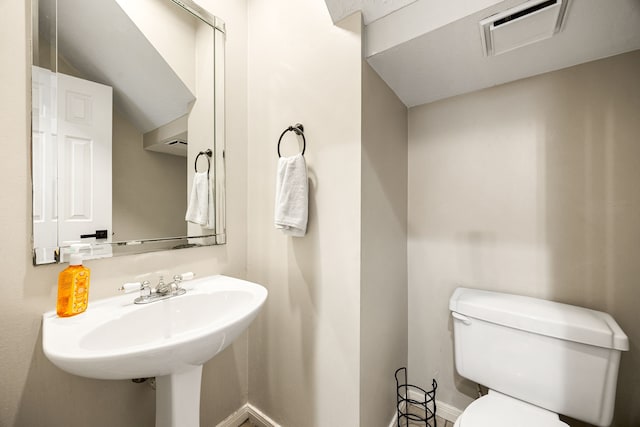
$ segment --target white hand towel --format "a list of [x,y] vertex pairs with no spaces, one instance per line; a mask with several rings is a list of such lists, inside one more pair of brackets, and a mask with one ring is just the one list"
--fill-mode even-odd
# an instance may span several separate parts
[[214,196],[214,187],[211,182],[210,177],[207,177],[207,195],[208,199],[207,208],[208,206],[207,213],[207,222],[204,227],[211,230],[215,229],[215,219]]
[[306,164],[302,153],[292,157],[280,157],[278,161],[276,185],[275,210],[275,228],[282,229],[285,234],[297,237],[301,237],[305,235],[307,226],[308,214],[308,184]]
[[209,218],[209,201],[210,189],[209,180],[207,172],[196,172],[193,177],[193,181],[188,208],[185,216],[185,220],[202,226],[208,226]]

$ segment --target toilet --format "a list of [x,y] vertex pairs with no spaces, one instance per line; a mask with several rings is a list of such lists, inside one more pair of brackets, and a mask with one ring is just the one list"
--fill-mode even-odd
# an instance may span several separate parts
[[488,388],[488,394],[472,402],[458,418],[454,427],[558,427],[569,426],[558,418],[561,414],[599,426],[609,426],[612,422],[620,353],[629,349],[628,337],[609,314],[579,307],[534,298],[467,288],[457,288],[451,297],[449,306],[453,319],[455,366],[460,375]]

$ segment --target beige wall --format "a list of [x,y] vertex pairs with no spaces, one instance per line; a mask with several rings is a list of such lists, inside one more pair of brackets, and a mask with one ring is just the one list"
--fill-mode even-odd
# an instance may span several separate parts
[[[269,297],[250,334],[249,390],[251,402],[283,426],[359,426],[359,410],[360,214],[361,123],[360,116],[361,90],[361,24],[359,15],[350,17],[339,26],[333,26],[324,2],[316,0],[251,0],[249,10],[249,114],[248,278],[268,287]],[[305,156],[309,172],[310,188],[308,235],[302,238],[287,237],[272,225],[278,136],[286,127],[297,122],[304,124],[307,143]],[[282,155],[297,153],[296,138],[291,133],[282,142]]]
[[[7,62],[0,69],[0,144],[3,148],[0,173],[4,188],[0,195],[0,201],[5,208],[0,215],[0,268],[3,272],[3,291],[0,300],[0,384],[0,426],[153,426],[154,394],[146,385],[137,385],[127,381],[98,381],[68,375],[52,365],[43,355],[41,345],[41,313],[54,308],[57,276],[62,266],[32,267],[31,260],[30,144],[29,59],[27,31],[28,2],[3,2],[0,18],[0,49]],[[115,294],[117,286],[139,274],[164,269],[175,271],[191,270],[200,275],[219,273],[240,277],[245,276],[246,244],[246,36],[246,2],[234,0],[211,0],[200,3],[226,20],[230,33],[227,39],[228,62],[227,91],[228,189],[227,218],[229,242],[226,246],[163,252],[86,262],[92,270],[91,300]],[[247,339],[245,334],[232,346],[204,367],[202,417],[203,425],[214,425],[247,400]]]
[[361,253],[360,372],[360,425],[369,427],[388,426],[395,411],[395,389],[394,370],[407,364],[407,142],[407,108],[368,64],[363,61],[362,70],[362,150]]
[[409,313],[409,370],[423,386],[433,377],[439,380],[438,400],[462,408],[473,398],[473,385],[454,374],[451,323],[449,319],[448,300],[455,287],[463,286],[517,293],[585,306],[611,313],[631,339],[631,351],[622,355],[615,420],[616,427],[640,425],[640,326],[636,315],[640,301],[640,264],[636,258],[640,250],[640,146],[638,138],[640,134],[640,51],[626,54],[414,108],[409,111],[409,233],[408,245]]
[[117,171],[113,175],[113,240],[118,241],[135,239],[186,235],[187,227],[184,219],[187,203],[186,195],[187,181],[187,161],[185,157],[172,155],[150,151],[143,148],[143,135],[114,109],[113,121],[113,162]]

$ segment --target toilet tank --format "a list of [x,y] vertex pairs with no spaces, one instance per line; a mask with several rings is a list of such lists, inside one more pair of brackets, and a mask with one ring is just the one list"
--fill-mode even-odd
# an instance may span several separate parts
[[456,369],[460,375],[502,393],[560,414],[600,426],[609,426],[612,420],[619,363],[621,351],[628,351],[628,338],[609,314],[588,309],[534,298],[458,287],[451,297],[449,307],[453,316]]

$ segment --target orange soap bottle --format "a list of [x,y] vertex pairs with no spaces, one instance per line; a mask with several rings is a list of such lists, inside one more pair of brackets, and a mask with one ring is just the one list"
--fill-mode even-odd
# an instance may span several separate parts
[[71,254],[70,259],[70,265],[59,274],[58,283],[57,306],[57,314],[61,317],[70,317],[81,313],[86,310],[88,303],[88,295],[90,283],[90,270],[82,265],[82,254]]

